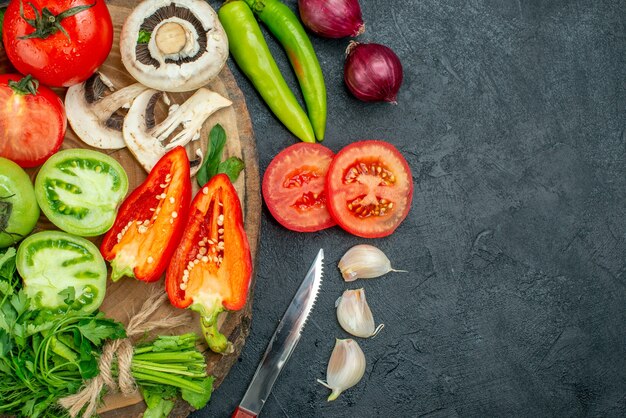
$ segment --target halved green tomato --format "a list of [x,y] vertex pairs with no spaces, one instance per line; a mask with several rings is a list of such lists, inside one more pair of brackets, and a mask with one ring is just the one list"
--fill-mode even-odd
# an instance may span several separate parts
[[88,240],[59,231],[45,231],[31,235],[22,242],[18,248],[16,265],[19,273],[23,280],[23,288],[26,293],[34,302],[34,308],[45,308],[65,310],[69,309],[88,313],[96,310],[101,304],[105,297],[107,274],[106,265],[97,247]]
[[36,224],[40,214],[35,195],[32,183],[27,173],[18,165],[10,160],[0,157],[0,248],[3,248],[14,245],[32,231]]
[[95,236],[103,234],[112,227],[118,208],[128,191],[128,179],[123,167],[114,159],[100,152],[82,149],[68,149],[60,152],[49,158],[38,173],[35,183],[35,190],[38,203],[45,215],[54,225],[67,232],[82,236]]

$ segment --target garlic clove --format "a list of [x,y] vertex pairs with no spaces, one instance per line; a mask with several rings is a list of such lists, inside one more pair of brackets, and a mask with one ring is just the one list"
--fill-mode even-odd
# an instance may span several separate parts
[[325,382],[318,379],[319,383],[332,390],[332,392],[328,398],[328,401],[332,401],[338,398],[341,393],[357,384],[362,378],[365,372],[366,362],[364,354],[357,342],[351,339],[336,339],[336,343],[330,358],[327,370],[327,381]]
[[359,289],[355,290],[346,290],[343,294],[337,301],[335,305],[337,309],[337,318],[342,328],[347,332],[358,337],[367,338],[375,336],[384,327],[384,323],[376,327],[373,316],[366,299],[364,289]]
[[391,271],[398,272],[407,272],[404,270],[396,270],[391,267],[391,263],[387,256],[379,249],[373,246],[365,244],[360,244],[349,249],[340,260],[338,266],[345,281],[350,282],[360,278],[374,278],[379,277]]

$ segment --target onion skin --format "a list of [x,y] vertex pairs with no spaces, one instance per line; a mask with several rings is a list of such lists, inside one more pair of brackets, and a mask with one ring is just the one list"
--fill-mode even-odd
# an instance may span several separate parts
[[361,34],[365,31],[361,10],[358,0],[298,0],[299,11],[302,20],[306,27],[319,36],[329,38],[334,38],[355,37]]
[[346,51],[346,59],[344,69],[344,80],[349,90],[357,99],[367,102],[385,101],[397,105],[397,94],[403,81],[403,69],[399,58],[391,49],[383,45],[373,43],[363,44],[351,41]]

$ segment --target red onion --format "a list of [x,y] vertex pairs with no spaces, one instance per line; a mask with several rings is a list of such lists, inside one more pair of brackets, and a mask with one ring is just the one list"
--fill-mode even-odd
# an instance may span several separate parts
[[401,63],[397,55],[389,48],[383,45],[373,43],[369,44],[361,44],[351,41],[346,51],[346,60],[344,70],[344,80],[351,93],[357,98],[363,101],[386,101],[396,105],[397,94],[403,79],[403,71]]
[[298,0],[299,9],[301,18],[305,25],[316,34],[323,37],[332,38],[355,37],[363,33],[365,29],[362,18],[361,10],[358,0]]

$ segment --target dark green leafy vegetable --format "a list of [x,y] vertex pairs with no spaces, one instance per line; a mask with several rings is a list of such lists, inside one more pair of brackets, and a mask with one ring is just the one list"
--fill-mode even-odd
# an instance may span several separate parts
[[202,166],[197,173],[196,178],[199,186],[202,187],[214,176],[219,173],[226,173],[232,182],[235,182],[239,176],[240,172],[244,169],[244,163],[239,157],[231,157],[222,162],[222,156],[224,147],[227,139],[225,130],[220,124],[216,124],[210,132],[207,153],[206,157]]
[[[99,374],[98,363],[104,341],[127,336],[121,323],[105,318],[103,313],[96,312],[88,314],[70,310],[33,310],[31,302],[22,288],[15,266],[16,252],[14,248],[9,248],[0,257],[0,414],[39,418],[66,417],[67,413],[57,405],[59,399],[78,392],[88,380]],[[141,344],[135,348],[131,366],[131,372],[148,405],[147,417],[165,417],[171,410],[178,394],[196,408],[204,407],[211,396],[213,377],[207,375],[204,356],[196,349],[196,334],[186,334],[177,336],[161,336],[151,342]],[[70,303],[74,297],[74,292],[69,288],[60,292]],[[113,375],[117,376],[118,366],[115,362],[112,366]]]
[[87,314],[74,311],[32,310],[30,300],[21,287],[20,279],[15,273],[16,250],[10,247],[0,258],[0,353],[0,414],[9,414],[32,417],[62,417],[67,415],[56,404],[58,399],[78,391],[86,380],[98,375],[98,355],[104,340],[125,337],[123,325],[104,317],[103,313]]

